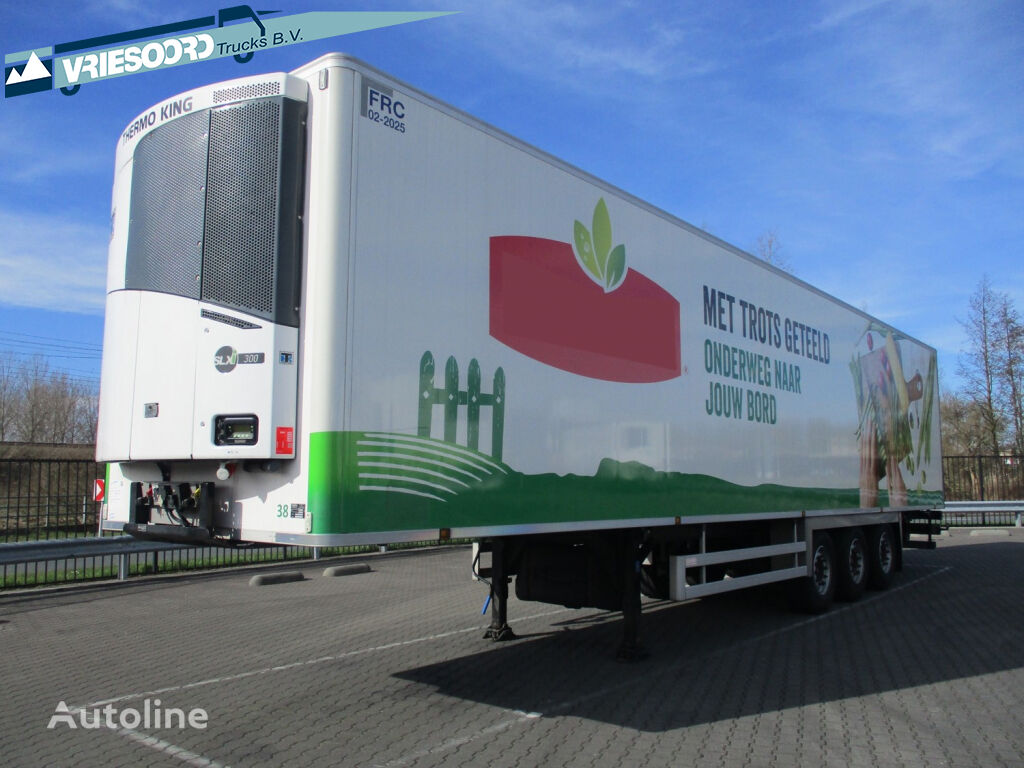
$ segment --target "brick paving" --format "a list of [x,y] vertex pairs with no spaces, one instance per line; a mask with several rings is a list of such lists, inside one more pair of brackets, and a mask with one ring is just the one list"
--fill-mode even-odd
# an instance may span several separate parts
[[[618,615],[511,600],[509,620],[521,639],[498,645],[482,640],[485,587],[470,580],[467,548],[365,558],[373,572],[327,579],[319,574],[327,563],[304,566],[305,582],[248,587],[249,572],[177,577],[0,599],[0,761],[5,765],[202,766],[787,766],[1018,766],[1024,763],[1024,531],[1003,534],[946,533],[935,551],[910,551],[893,588],[812,618],[790,612],[779,589],[767,588],[687,604],[646,602],[641,631],[652,658],[635,665],[612,660],[621,627]],[[143,709],[147,697],[152,707],[206,710],[207,728],[46,729],[59,700],[91,712],[105,706]]]

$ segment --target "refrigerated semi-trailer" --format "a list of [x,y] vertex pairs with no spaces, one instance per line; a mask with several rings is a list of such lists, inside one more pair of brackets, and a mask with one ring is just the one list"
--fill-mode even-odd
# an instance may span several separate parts
[[475,539],[474,572],[489,583],[494,600],[491,637],[507,639],[506,598],[512,576],[519,598],[626,611],[625,655],[633,654],[640,593],[679,600],[789,579],[810,609],[823,610],[835,595],[855,599],[866,586],[885,587],[900,565],[906,518],[942,505],[936,354],[931,347],[749,254],[351,57],[332,53],[291,72],[249,76],[172,96],[130,122],[117,141],[96,458],[109,466],[102,527],[151,538],[230,545],[259,542],[317,547],[443,539]]

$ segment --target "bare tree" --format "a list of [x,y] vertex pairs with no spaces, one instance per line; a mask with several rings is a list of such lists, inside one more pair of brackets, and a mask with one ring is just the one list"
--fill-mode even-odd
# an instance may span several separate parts
[[998,303],[995,328],[996,354],[998,381],[997,399],[1006,418],[1006,422],[1012,429],[1012,443],[1015,454],[1024,454],[1024,375],[1024,326],[1019,313],[1008,296],[1002,295]]
[[796,274],[791,264],[782,254],[782,246],[775,230],[767,230],[757,237],[754,250],[755,255],[770,264],[791,274]]
[[961,322],[968,339],[968,350],[961,353],[958,369],[965,381],[964,392],[979,408],[985,436],[984,449],[994,454],[999,454],[1004,421],[997,404],[998,356],[998,337],[997,326],[1000,306],[1004,298],[993,290],[989,277],[984,275],[970,299],[967,318]]
[[976,455],[986,452],[986,430],[981,408],[972,400],[957,393],[944,393],[940,400],[940,407],[942,452],[944,456],[953,456]]
[[96,418],[98,398],[92,389],[66,372],[52,370],[45,359],[38,356],[18,365],[13,362],[15,356],[8,354],[0,358],[0,441],[15,441],[39,443],[82,443],[95,441]]
[[17,386],[16,373],[12,361],[14,356],[8,352],[0,354],[0,442],[10,439],[14,432],[15,413],[17,412],[19,391]]
[[67,382],[67,387],[61,397],[68,415],[66,438],[60,442],[69,443],[95,443],[96,426],[98,407],[98,396],[80,381],[72,379]]
[[19,372],[19,387],[21,391],[20,406],[16,419],[18,439],[24,442],[51,442],[47,433],[47,422],[49,403],[47,380],[50,373],[49,364],[42,358],[37,356],[22,366]]

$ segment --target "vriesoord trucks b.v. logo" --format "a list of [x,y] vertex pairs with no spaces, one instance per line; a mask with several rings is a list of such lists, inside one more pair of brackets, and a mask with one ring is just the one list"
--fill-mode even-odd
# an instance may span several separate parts
[[5,98],[57,89],[68,96],[76,93],[82,85],[105,79],[230,56],[241,62],[249,61],[255,53],[289,45],[442,16],[449,12],[315,12],[268,17],[278,11],[256,11],[246,5],[221,9],[214,15],[29,49],[4,55]]

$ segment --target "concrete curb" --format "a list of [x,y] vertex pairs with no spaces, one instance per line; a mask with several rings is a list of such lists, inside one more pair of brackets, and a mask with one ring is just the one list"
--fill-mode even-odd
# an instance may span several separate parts
[[298,571],[281,571],[283,572],[257,574],[251,577],[249,581],[249,586],[262,586],[301,581],[305,579],[302,572]]
[[1024,537],[1024,528],[1018,528],[1012,525],[988,526],[983,527],[977,526],[972,527],[966,526],[951,527],[943,532],[943,537],[958,539],[970,537],[977,538],[995,537],[1017,539]]
[[349,564],[331,566],[324,569],[322,575],[325,577],[333,577],[372,572],[370,566],[365,563],[353,563]]

